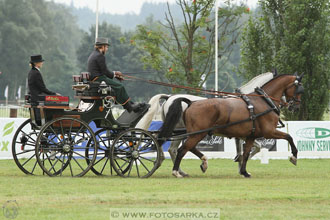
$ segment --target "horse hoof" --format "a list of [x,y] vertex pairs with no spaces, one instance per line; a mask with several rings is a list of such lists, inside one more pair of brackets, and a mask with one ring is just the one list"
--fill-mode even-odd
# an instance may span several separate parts
[[246,172],[244,172],[239,174],[243,175],[245,178],[250,178],[251,177],[250,173]]
[[208,163],[207,160],[203,160],[202,165],[201,163],[200,167],[203,173],[205,173],[208,167]]
[[290,160],[290,162],[296,166],[297,164],[297,158],[295,156],[291,156],[289,160]]
[[200,167],[203,173],[205,173],[207,169],[207,165],[206,167],[202,164],[201,163]]
[[189,174],[188,174],[181,170],[178,171],[181,176],[185,177],[189,177]]
[[172,171],[172,175],[176,177],[177,178],[183,178],[183,177],[178,171],[174,170]]

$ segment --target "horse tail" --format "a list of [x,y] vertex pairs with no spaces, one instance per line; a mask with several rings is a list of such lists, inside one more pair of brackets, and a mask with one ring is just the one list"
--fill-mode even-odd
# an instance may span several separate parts
[[159,94],[154,96],[149,100],[150,107],[148,111],[141,119],[135,127],[138,128],[145,129],[143,130],[148,130],[149,127],[154,117],[160,110],[160,100],[163,99],[167,100],[170,96],[171,95],[163,94]]
[[182,113],[182,106],[181,102],[183,101],[188,104],[188,108],[190,106],[191,102],[189,99],[185,98],[177,98],[179,99],[175,99],[169,108],[168,112],[165,118],[163,125],[160,130],[158,137],[161,138],[165,137],[166,138],[171,136],[173,131],[175,127],[179,121],[181,117]]

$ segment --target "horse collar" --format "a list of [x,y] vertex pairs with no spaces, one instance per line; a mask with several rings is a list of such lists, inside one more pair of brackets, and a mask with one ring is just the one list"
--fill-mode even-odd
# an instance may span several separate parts
[[280,115],[280,111],[279,107],[277,107],[273,101],[263,89],[259,87],[257,87],[256,89],[255,87],[255,92],[261,95],[262,95],[262,97],[266,102],[273,110],[276,114]]

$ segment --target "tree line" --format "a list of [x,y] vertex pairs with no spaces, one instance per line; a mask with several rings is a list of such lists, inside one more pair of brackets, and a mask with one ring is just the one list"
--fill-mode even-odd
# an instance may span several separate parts
[[[306,88],[300,113],[296,116],[286,113],[287,119],[319,120],[327,109],[329,97],[329,56],[330,46],[329,21],[329,2],[325,0],[292,1],[286,0],[268,0],[259,2],[259,8],[252,12],[244,5],[232,5],[229,0],[219,8],[219,52],[218,56],[219,68],[219,89],[230,92],[241,84],[242,80],[248,80],[256,75],[276,68],[282,73],[305,72],[306,78],[303,82]],[[164,13],[166,19],[161,22],[150,16],[133,30],[125,31],[117,25],[102,22],[99,27],[99,36],[110,37],[110,48],[107,55],[107,65],[112,70],[118,70],[141,78],[186,85],[201,88],[206,86],[209,90],[214,84],[214,0],[178,0],[176,9],[169,5]],[[87,31],[78,26],[77,18],[72,13],[72,8],[42,0],[0,0],[0,82],[0,100],[4,98],[5,90],[8,84],[8,100],[15,100],[19,86],[21,89],[21,97],[25,92],[26,79],[29,68],[29,57],[33,54],[42,54],[45,60],[42,72],[46,84],[49,89],[72,97],[72,76],[87,70],[87,59],[93,48],[95,32],[95,25],[91,25]],[[135,81],[124,81],[126,88],[134,100],[145,101],[157,93],[186,92]],[[181,20],[173,19],[173,13],[181,15]]]

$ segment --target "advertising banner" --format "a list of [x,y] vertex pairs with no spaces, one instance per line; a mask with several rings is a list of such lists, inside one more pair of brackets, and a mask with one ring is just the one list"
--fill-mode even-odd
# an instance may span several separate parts
[[275,151],[277,150],[276,143],[276,139],[269,139],[263,138],[259,138],[255,140],[260,146],[261,144],[261,148],[266,148],[270,151]]
[[292,121],[288,123],[289,132],[293,139],[299,152],[330,152],[330,121]]
[[211,135],[213,136],[211,136],[207,135],[203,140],[198,143],[197,148],[198,149],[201,151],[224,151],[224,138],[220,136]]
[[17,129],[23,122],[27,120],[26,118],[0,118],[0,158],[3,159],[12,159],[12,150],[11,152],[12,144],[12,140]]

